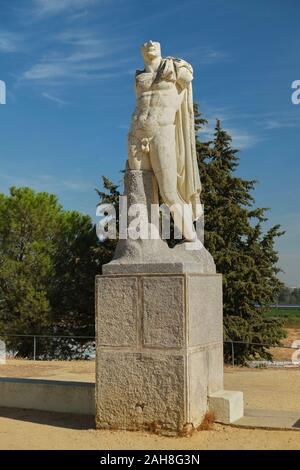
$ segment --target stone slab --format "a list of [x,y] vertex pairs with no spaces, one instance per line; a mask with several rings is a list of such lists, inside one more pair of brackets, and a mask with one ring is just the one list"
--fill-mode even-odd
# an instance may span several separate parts
[[120,278],[108,277],[97,277],[96,280],[96,309],[98,313],[97,330],[97,346],[135,346],[137,342],[137,314],[138,294],[137,279],[134,277],[124,277]]
[[197,346],[209,343],[218,342],[223,343],[223,316],[222,293],[222,276],[218,275],[209,276],[201,275],[191,275],[186,277],[188,284],[187,288],[189,315],[189,346]]
[[243,417],[232,424],[239,427],[255,428],[274,429],[291,430],[300,431],[300,411],[282,411],[274,410],[254,409],[256,410],[246,408]]
[[79,382],[51,380],[8,378],[0,378],[0,407],[18,408],[78,414],[89,415],[94,415],[95,411],[95,384],[87,382]]
[[142,279],[142,297],[143,307],[142,330],[143,344],[145,347],[180,348],[185,344],[184,329],[184,323],[185,319],[184,311],[185,307],[184,288],[184,278],[175,276],[169,277],[150,277],[144,276]]
[[166,430],[180,429],[185,424],[185,403],[184,388],[185,366],[183,355],[174,355],[126,352],[120,351],[101,351],[98,355],[97,361],[96,396],[96,428],[114,428],[131,430],[148,429],[157,424]]
[[202,267],[199,266],[199,263],[187,262],[154,262],[152,263],[148,261],[144,263],[119,263],[115,261],[102,266],[102,271],[104,275],[113,274],[120,274],[137,273],[141,274],[150,273],[158,274],[169,273],[173,274],[192,273],[202,273],[203,271]]
[[216,421],[221,423],[228,424],[232,423],[242,418],[244,414],[243,393],[239,391],[219,390],[208,396],[209,408],[215,415]]

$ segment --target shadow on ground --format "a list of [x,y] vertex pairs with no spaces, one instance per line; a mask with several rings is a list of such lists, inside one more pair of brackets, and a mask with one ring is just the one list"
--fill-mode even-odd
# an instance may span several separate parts
[[20,421],[36,423],[43,425],[65,428],[70,429],[82,430],[95,429],[95,422],[93,416],[79,415],[54,412],[41,411],[37,410],[20,409],[8,408],[0,408],[0,417],[11,419],[14,419]]

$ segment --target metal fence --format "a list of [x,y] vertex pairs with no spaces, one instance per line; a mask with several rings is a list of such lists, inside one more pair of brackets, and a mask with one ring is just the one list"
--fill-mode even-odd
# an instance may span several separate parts
[[[39,335],[31,334],[27,335],[17,334],[0,334],[0,338],[4,339],[11,338],[27,338],[32,340],[32,359],[37,360],[41,354],[39,354],[38,347],[38,340],[46,339],[51,341],[58,340],[63,340],[70,341],[74,340],[80,342],[86,343],[86,348],[91,348],[91,342],[94,343],[95,341],[95,336],[73,335]],[[84,344],[83,347],[84,350]],[[94,348],[95,350],[95,345]]]
[[[231,362],[233,366],[234,366],[236,362],[235,359],[235,350],[234,346],[235,344],[240,345],[255,346],[259,346],[263,347],[267,349],[281,349],[286,350],[299,351],[299,357],[300,355],[300,340],[299,342],[299,346],[274,345],[270,345],[265,343],[255,342],[239,341],[227,340],[223,342],[225,343],[223,344],[229,344],[231,347]],[[300,358],[299,361],[287,361],[278,361],[281,362],[284,366],[284,362],[287,364],[290,362],[292,364],[298,365],[298,362],[300,367]],[[271,361],[251,361],[254,362],[263,364],[264,362],[266,363],[270,363]]]
[[[84,351],[84,348],[89,349],[88,354],[89,358],[93,358],[95,351],[95,336],[75,335],[39,335],[31,334],[27,335],[17,334],[0,334],[0,338],[4,339],[9,338],[26,338],[32,341],[32,354],[30,354],[33,360],[43,358],[43,354],[38,349],[39,341],[46,339],[52,341],[60,340],[69,341],[77,341],[81,343],[82,350]],[[269,349],[278,349],[294,351],[299,351],[299,366],[300,364],[300,340],[297,346],[275,345],[270,345],[265,343],[245,341],[226,340],[224,343],[230,345],[231,353],[231,363],[234,367],[236,363],[236,356],[235,345],[256,346],[260,346]],[[254,362],[269,362],[267,361],[251,361]]]

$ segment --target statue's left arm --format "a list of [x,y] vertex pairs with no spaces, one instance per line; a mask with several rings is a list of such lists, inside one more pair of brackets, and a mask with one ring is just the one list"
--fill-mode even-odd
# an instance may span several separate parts
[[177,80],[176,81],[179,86],[183,89],[187,88],[192,81],[193,79],[193,69],[191,65],[185,61],[181,59],[175,59],[174,61],[174,65],[175,67]]
[[178,177],[178,186],[182,199],[192,204],[193,219],[197,220],[201,214],[199,193],[200,195],[201,185],[197,160],[195,144],[194,116],[193,107],[193,94],[192,89],[193,69],[191,65],[181,59],[173,59],[174,68],[176,75],[176,83],[181,99],[180,107],[177,113],[176,128],[176,139],[180,144],[177,150],[177,165],[182,171]]
[[174,82],[178,87],[182,91],[188,88],[193,79],[193,69],[191,65],[184,60],[171,57],[166,57],[162,62],[160,66],[157,74],[156,81],[164,80]]

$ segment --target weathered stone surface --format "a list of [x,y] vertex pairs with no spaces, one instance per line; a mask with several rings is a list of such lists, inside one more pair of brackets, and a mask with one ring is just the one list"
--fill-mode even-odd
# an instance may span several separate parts
[[[180,431],[187,422],[196,426],[200,423],[208,407],[207,395],[223,388],[223,353],[222,330],[222,302],[221,275],[171,274],[123,274],[119,275],[98,276],[97,281],[97,427],[133,429],[146,427],[153,423],[165,429]],[[227,414],[227,402],[223,403]]]
[[207,400],[208,378],[207,350],[202,351],[194,352],[190,352],[188,356],[187,387],[187,400],[188,412],[187,421],[191,423],[196,427],[200,424],[204,415],[207,410]]
[[145,346],[152,347],[154,346],[172,348],[184,346],[184,313],[185,309],[184,298],[184,277],[164,277],[158,276],[148,277],[144,276],[142,281],[143,303],[143,342]]
[[135,346],[137,342],[137,312],[138,296],[137,279],[134,277],[102,277],[98,276],[96,283],[97,339],[97,347],[104,346]]
[[45,411],[87,415],[94,416],[95,412],[95,387],[94,383],[84,382],[73,382],[69,380],[52,380],[23,378],[7,377],[0,377],[0,407],[17,408],[33,410],[41,410]]
[[[156,239],[135,239],[128,238],[119,240],[115,251],[113,260],[102,267],[103,274],[151,273],[183,273],[187,272],[204,273],[210,273],[214,274],[216,270],[213,258],[210,254],[204,247],[191,250],[191,243],[184,243],[177,245],[173,248],[169,248],[166,241],[160,238]],[[153,172],[149,170],[131,170],[127,169],[125,173],[125,196],[127,196],[127,204],[129,208],[136,204],[141,204],[146,208],[142,215],[141,222],[146,233],[150,234],[152,229],[151,211],[158,197],[157,186]],[[127,225],[129,226],[136,216],[129,216]],[[158,227],[154,222],[153,227]]]
[[243,393],[239,391],[219,390],[209,396],[209,409],[215,413],[216,421],[227,424],[229,424],[241,419],[244,413]]
[[[163,256],[157,256],[162,252],[158,250],[158,246],[155,243],[152,248],[156,251],[156,255],[151,255],[151,261],[136,262],[133,258],[126,264],[125,259],[116,259],[107,264],[102,266],[102,271],[104,275],[115,274],[158,274],[156,273],[165,274],[180,274],[191,273],[204,274],[213,272],[211,264],[208,262],[206,265],[206,254],[210,254],[205,250],[203,253],[203,261],[196,262],[180,261],[178,255],[175,259],[170,253],[164,262],[163,260]],[[139,246],[142,252],[142,246],[144,242],[143,240],[137,240],[135,243],[135,249]],[[128,240],[128,244],[133,245],[132,241]]]
[[220,344],[215,344],[210,346],[207,350],[208,372],[208,394],[210,394],[223,389],[224,384],[223,381],[224,372],[223,361],[224,363],[223,354],[223,342],[218,343]]
[[185,410],[184,406],[185,392],[184,384],[185,378],[185,372],[184,357],[178,355],[141,353],[117,351],[99,351],[97,362],[96,395],[96,424],[98,428],[105,427],[127,429],[139,429],[149,427],[153,422],[161,425],[163,429],[177,430],[183,426],[185,419]]
[[165,204],[170,207],[174,215],[175,224],[180,227],[185,239],[193,241],[196,236],[193,223],[200,215],[200,201],[199,196],[201,189],[195,141],[192,89],[193,69],[186,61],[170,57],[162,58],[159,42],[147,41],[141,48],[145,69],[136,73],[135,80],[136,104],[132,117],[130,130],[128,136],[128,159],[129,167],[133,170],[153,170],[160,190],[161,197]]
[[222,275],[216,275],[206,276],[204,275],[191,275],[187,277],[188,287],[189,323],[189,346],[197,346],[215,342],[223,342],[222,293]]

